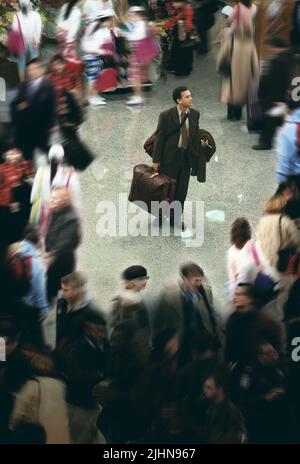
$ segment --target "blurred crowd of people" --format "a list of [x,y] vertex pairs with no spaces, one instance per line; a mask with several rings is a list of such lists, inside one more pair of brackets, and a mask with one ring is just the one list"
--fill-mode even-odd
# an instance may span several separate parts
[[[6,361],[1,363],[0,400],[1,407],[0,438],[2,442],[67,443],[279,443],[300,442],[299,368],[297,345],[300,315],[300,285],[299,178],[293,176],[280,186],[267,203],[254,237],[246,217],[237,218],[231,226],[231,246],[227,254],[228,294],[225,311],[215,307],[212,287],[204,271],[197,263],[187,262],[180,266],[178,283],[165,285],[151,301],[144,292],[150,277],[144,265],[133,265],[122,271],[122,286],[107,309],[90,299],[86,277],[74,269],[74,252],[80,241],[79,223],[74,212],[69,206],[70,194],[66,188],[53,188],[50,199],[52,213],[45,241],[47,253],[43,260],[41,235],[37,226],[27,225],[21,241],[9,246],[3,246],[0,274],[2,307],[0,322],[0,334],[6,341]],[[47,325],[48,309],[54,318],[51,326]],[[55,329],[54,343],[51,333]]]
[[[299,103],[298,92],[298,80],[300,67],[299,44],[299,3],[281,0],[273,0],[266,7],[264,13],[263,31],[257,31],[262,27],[261,23],[262,12],[258,13],[256,5],[250,0],[242,0],[233,7],[227,6],[222,10],[227,22],[225,29],[218,35],[221,45],[217,58],[217,68],[222,77],[221,101],[227,104],[227,119],[231,121],[241,121],[243,108],[246,107],[246,118],[248,130],[260,133],[259,142],[252,147],[255,150],[271,150],[274,144],[278,154],[278,181],[284,180],[284,175],[293,174],[299,174],[299,166],[294,148],[297,136]],[[259,53],[257,46],[257,36],[263,32],[263,37]],[[281,126],[281,131],[275,141],[276,132]]]
[[[231,246],[227,255],[228,280],[226,310],[215,309],[212,286],[199,263],[187,262],[180,265],[178,282],[164,288],[150,305],[143,293],[150,277],[144,265],[134,264],[121,272],[122,286],[107,309],[90,299],[85,277],[77,270],[76,257],[82,238],[82,208],[79,175],[93,160],[93,155],[77,134],[84,117],[85,97],[81,76],[85,68],[89,83],[88,98],[91,106],[105,105],[101,91],[116,88],[115,63],[121,68],[123,58],[128,56],[130,74],[134,88],[131,104],[141,104],[142,69],[156,52],[156,27],[146,20],[144,6],[130,6],[128,22],[117,24],[112,2],[86,1],[81,11],[79,1],[70,1],[62,7],[57,30],[58,53],[53,56],[47,68],[38,57],[41,27],[37,14],[29,8],[29,0],[20,0],[20,10],[13,23],[16,30],[25,25],[23,54],[18,55],[18,65],[8,60],[5,48],[1,48],[0,69],[7,73],[7,86],[11,103],[1,140],[2,162],[0,166],[0,292],[1,296],[0,335],[6,341],[6,361],[0,362],[0,442],[11,443],[254,443],[300,442],[299,364],[292,355],[300,324],[300,222],[299,104],[293,100],[290,85],[289,63],[295,63],[297,32],[295,24],[291,34],[293,50],[278,36],[269,39],[273,55],[266,63],[260,78],[253,33],[253,19],[257,10],[249,1],[243,0],[230,12],[218,62],[223,74],[223,101],[228,104],[228,119],[239,119],[253,86],[259,87],[259,99],[263,104],[263,122],[260,146],[270,147],[277,127],[284,124],[277,138],[278,163],[277,168],[278,188],[266,204],[254,235],[246,217],[237,218],[231,226]],[[208,52],[207,30],[214,24],[214,2],[199,2],[193,10],[190,4],[176,1],[155,6],[153,15],[165,20],[172,39],[167,60],[176,75],[187,75],[191,72],[195,43],[200,54]],[[282,106],[289,112],[287,119],[272,110]],[[78,32],[83,23],[84,31],[79,40]]]

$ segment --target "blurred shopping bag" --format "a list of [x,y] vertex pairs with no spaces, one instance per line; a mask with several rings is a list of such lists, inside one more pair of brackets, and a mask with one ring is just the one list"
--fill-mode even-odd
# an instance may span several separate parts
[[136,58],[139,63],[144,64],[149,63],[155,56],[159,55],[161,50],[160,47],[159,43],[156,37],[150,35],[145,38],[139,41],[138,42],[135,49]]
[[114,91],[117,87],[117,70],[114,68],[108,68],[102,70],[97,80],[94,85],[94,89],[98,91],[99,92],[110,91]]

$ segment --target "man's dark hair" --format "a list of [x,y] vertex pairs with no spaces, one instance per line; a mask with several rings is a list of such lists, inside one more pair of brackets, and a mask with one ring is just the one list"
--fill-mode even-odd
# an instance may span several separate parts
[[247,219],[243,217],[239,218],[238,218],[232,223],[231,230],[231,243],[234,244],[237,248],[242,249],[246,242],[251,239],[251,228],[249,223]]
[[25,229],[24,234],[24,239],[30,242],[35,245],[36,245],[39,243],[40,239],[40,231],[38,227],[32,224],[28,224]]
[[204,276],[204,272],[202,268],[198,265],[197,264],[192,262],[190,262],[183,264],[180,268],[180,272],[181,276],[188,278],[195,276],[199,276],[203,277]]
[[240,0],[241,3],[248,8],[250,8],[252,4],[252,0]]
[[249,298],[256,304],[259,302],[259,296],[254,286],[251,284],[247,282],[240,282],[239,284],[238,282],[238,287],[244,288],[246,292],[246,296]]
[[7,153],[5,152],[12,150],[16,150],[14,149],[21,151],[19,147],[17,146],[16,145],[13,140],[9,140],[5,145],[4,149],[4,153]]
[[31,66],[29,65],[36,64],[42,66],[42,62],[40,58],[36,57],[37,58],[34,58],[30,60],[26,63],[26,67]]
[[184,86],[180,86],[180,87],[175,88],[172,95],[173,99],[177,106],[178,102],[177,100],[181,98],[181,93],[189,90],[188,87]]

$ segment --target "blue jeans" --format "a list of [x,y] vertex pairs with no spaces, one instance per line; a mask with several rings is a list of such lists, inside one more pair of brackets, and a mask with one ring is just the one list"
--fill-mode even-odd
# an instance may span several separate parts
[[26,50],[24,55],[22,55],[18,56],[17,60],[19,72],[20,72],[24,73],[26,68],[26,62],[38,57],[39,55],[37,50],[29,43],[27,43],[26,46]]

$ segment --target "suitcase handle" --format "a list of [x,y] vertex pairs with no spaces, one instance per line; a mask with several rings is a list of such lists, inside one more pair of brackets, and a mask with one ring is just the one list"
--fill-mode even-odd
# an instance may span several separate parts
[[[132,185],[132,187],[134,190],[137,184],[144,175],[146,173],[142,173],[136,178],[136,183],[135,181],[134,185]],[[148,165],[147,167],[149,167]]]
[[157,172],[153,173],[150,177],[150,179],[151,179],[159,175],[159,172]]

